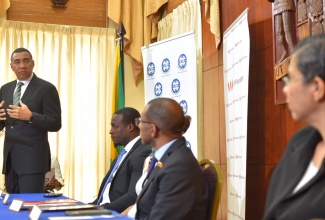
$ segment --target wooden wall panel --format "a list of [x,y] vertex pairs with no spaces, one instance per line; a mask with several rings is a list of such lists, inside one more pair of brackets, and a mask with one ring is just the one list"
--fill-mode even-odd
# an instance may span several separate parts
[[[266,0],[264,1],[257,0],[253,0],[254,4],[252,9],[254,12],[254,19],[253,23],[257,23],[261,21],[264,21],[270,19],[272,20],[272,3]],[[271,42],[269,43],[272,43],[272,39]],[[272,24],[271,27],[272,29]]]
[[106,8],[107,0],[77,0],[79,1],[71,0],[66,3],[67,8],[52,8],[52,0],[11,0],[11,5],[8,11],[8,20],[43,23],[56,24],[70,25],[83,26],[102,27],[106,27]]
[[306,126],[306,124],[302,122],[300,122],[292,123],[293,119],[292,120],[291,114],[286,105],[284,105],[285,107],[285,119],[283,121],[286,125],[286,131],[284,131],[286,135],[286,141],[288,142],[294,133],[298,130],[305,126]]
[[257,72],[256,70],[257,86],[256,90],[257,92],[257,102],[258,106],[257,110],[258,130],[258,137],[257,141],[259,146],[269,146],[266,148],[260,148],[259,162],[262,164],[275,164],[279,160],[282,153],[281,147],[275,147],[277,146],[281,146],[280,114],[280,110],[279,106],[274,104],[273,81],[274,80],[273,73],[273,64],[272,47],[257,51],[256,53],[256,62]]
[[257,73],[256,60],[256,53],[252,53],[251,55],[250,53],[250,69],[249,82],[248,101],[248,119],[247,142],[247,164],[258,164],[259,153],[258,142],[257,143],[258,135],[258,121],[256,116],[258,111],[257,104],[257,91],[256,93],[257,84],[256,80],[257,76],[256,71]]
[[[209,108],[204,108],[204,158],[212,159],[218,164],[220,164],[220,141],[219,143],[220,137],[220,120],[219,122],[221,108],[219,107],[220,105],[219,99],[215,97],[220,97],[219,89],[219,85],[218,72],[217,68],[213,68],[213,69],[206,71],[203,76],[203,83],[205,86],[203,98],[203,103],[209,103]],[[207,155],[211,155],[208,158]]]
[[247,183],[250,187],[246,189],[246,219],[253,220],[261,220],[264,212],[266,196],[268,185],[270,181],[271,175],[276,165],[247,165]]
[[220,132],[219,136],[220,154],[221,164],[224,165],[228,164],[227,163],[226,144],[226,140],[225,117],[225,111],[224,92],[224,86],[223,69],[223,65],[222,65],[218,67],[218,88],[219,88],[218,92],[219,112],[219,122]]
[[[250,216],[250,218],[245,218],[251,220],[257,219],[255,220],[260,220],[261,218],[258,219],[257,216],[261,216],[261,214],[262,210],[258,207],[256,207],[256,205],[258,206],[262,203],[259,190],[260,186],[260,177],[259,166],[257,165],[247,165],[246,184],[252,187],[250,187],[246,189],[246,216]],[[253,202],[247,202],[249,201],[255,201]]]
[[[203,71],[205,71],[213,68],[217,66],[218,62],[218,52],[216,46],[215,36],[211,33],[209,23],[205,20],[204,15],[204,13],[202,13],[202,30],[206,30],[202,35],[202,43],[203,49],[202,53],[203,59]],[[202,12],[204,12],[205,8],[205,4],[202,4]]]
[[[273,40],[272,35],[272,20],[273,19],[269,18],[262,21],[257,22],[253,24],[255,32],[254,33],[254,42],[253,40],[254,46],[254,50],[252,51],[258,51],[262,50],[266,48],[269,48],[273,46],[272,44]],[[273,53],[272,51],[271,56],[269,62],[273,65]],[[273,70],[273,66],[272,67],[272,72]]]

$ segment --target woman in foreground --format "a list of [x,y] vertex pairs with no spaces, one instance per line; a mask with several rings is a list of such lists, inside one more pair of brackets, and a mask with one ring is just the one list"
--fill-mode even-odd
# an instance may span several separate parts
[[290,63],[288,76],[284,77],[285,86],[283,90],[292,118],[297,121],[303,121],[309,125],[302,129],[295,134],[289,142],[282,158],[274,170],[269,188],[264,216],[264,220],[283,219],[289,220],[293,219],[297,220],[302,219],[325,218],[325,166],[324,162],[325,154],[325,51],[325,35],[317,35],[312,37],[305,39],[296,46]]

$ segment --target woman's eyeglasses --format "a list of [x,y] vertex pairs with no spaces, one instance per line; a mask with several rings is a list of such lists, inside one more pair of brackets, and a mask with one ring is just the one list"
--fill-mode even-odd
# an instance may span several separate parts
[[304,81],[304,79],[302,78],[297,78],[299,79],[292,78],[287,75],[283,77],[282,78],[281,80],[285,83],[283,84],[287,85],[291,82]]

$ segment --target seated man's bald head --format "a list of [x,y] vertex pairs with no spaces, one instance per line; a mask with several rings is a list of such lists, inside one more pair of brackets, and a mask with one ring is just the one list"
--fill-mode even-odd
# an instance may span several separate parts
[[168,98],[158,98],[151,100],[148,104],[145,112],[146,116],[150,121],[156,125],[159,130],[167,135],[180,136],[187,131],[190,124],[190,116],[185,116],[182,107],[175,100]]

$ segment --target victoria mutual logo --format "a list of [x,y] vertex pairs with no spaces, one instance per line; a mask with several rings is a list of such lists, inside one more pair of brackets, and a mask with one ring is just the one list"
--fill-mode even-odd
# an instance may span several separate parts
[[227,82],[228,92],[234,91],[233,90],[235,87],[237,85],[243,81],[243,76],[238,79],[232,80],[231,79],[228,83]]
[[234,86],[233,81],[232,79],[230,82],[229,80],[227,87],[228,85],[228,92],[231,92],[233,89],[233,84]]

